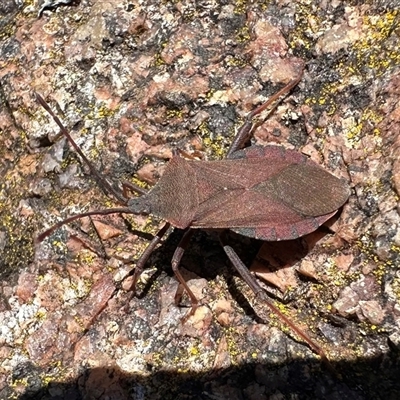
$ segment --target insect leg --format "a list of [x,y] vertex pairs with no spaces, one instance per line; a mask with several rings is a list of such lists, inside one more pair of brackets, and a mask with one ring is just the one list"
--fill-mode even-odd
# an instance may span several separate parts
[[157,233],[153,238],[144,251],[138,260],[137,260],[133,275],[132,283],[128,291],[132,291],[132,295],[131,297],[135,296],[137,283],[140,276],[144,269],[145,265],[155,248],[160,242],[167,231],[170,227],[170,223],[166,223]]
[[194,314],[198,306],[198,301],[196,297],[192,291],[191,291],[179,270],[179,266],[183,255],[194,232],[192,229],[188,229],[185,233],[175,251],[171,262],[173,271],[175,275],[179,282],[179,286],[175,295],[175,303],[178,305],[180,301],[183,291],[186,291],[191,301],[191,308],[182,320],[183,324],[190,316]]
[[148,192],[144,189],[128,181],[125,181],[125,180],[121,182],[123,190],[123,193],[124,197],[129,198],[129,196],[128,191],[132,191],[140,195],[144,195]]
[[226,158],[230,158],[230,155],[236,151],[242,149],[247,141],[251,138],[255,129],[263,123],[266,117],[262,117],[256,118],[258,116],[266,109],[273,105],[272,109],[270,110],[268,114],[279,104],[278,100],[284,95],[288,93],[292,88],[296,86],[301,79],[303,74],[303,69],[297,78],[291,81],[280,90],[271,97],[264,103],[247,115],[246,120],[243,125],[239,128],[238,132],[234,138],[232,143],[227,153]]
[[295,334],[301,338],[320,356],[322,360],[327,361],[327,357],[321,347],[291,321],[273,304],[271,302],[266,295],[263,290],[254,277],[240,259],[239,257],[232,247],[226,244],[223,233],[220,236],[220,241],[226,254],[233,265],[242,278],[249,286],[255,294],[257,298],[263,301],[277,317],[290,328]]

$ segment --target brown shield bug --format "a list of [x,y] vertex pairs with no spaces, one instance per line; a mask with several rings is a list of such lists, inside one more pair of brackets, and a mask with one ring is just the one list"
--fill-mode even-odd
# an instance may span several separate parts
[[[172,268],[180,284],[175,298],[178,303],[184,289],[191,299],[191,308],[188,317],[195,312],[198,302],[179,271],[180,261],[195,229],[218,229],[222,231],[229,229],[239,234],[267,241],[287,240],[297,238],[313,231],[334,215],[347,200],[350,193],[349,186],[297,151],[288,150],[281,146],[253,146],[242,149],[255,130],[265,119],[260,115],[298,84],[302,74],[290,82],[266,102],[249,114],[244,124],[239,130],[224,160],[216,161],[187,160],[175,155],[169,162],[163,175],[155,186],[148,193],[129,183],[122,185],[138,193],[139,197],[128,199],[125,192],[118,191],[104,179],[82,152],[58,118],[38,94],[36,99],[51,115],[71,144],[80,155],[104,190],[115,197],[125,207],[84,213],[67,218],[44,232],[37,238],[40,242],[63,224],[85,216],[116,213],[152,214],[168,221],[150,243],[138,260],[133,275],[132,291],[135,292],[137,281],[148,259],[170,226],[186,230],[172,258]],[[239,258],[233,248],[227,244],[225,237],[221,233],[220,241],[227,256],[235,268],[257,296],[261,299],[299,336],[304,340],[319,354],[325,358],[322,349],[275,307],[269,300],[259,284]]]

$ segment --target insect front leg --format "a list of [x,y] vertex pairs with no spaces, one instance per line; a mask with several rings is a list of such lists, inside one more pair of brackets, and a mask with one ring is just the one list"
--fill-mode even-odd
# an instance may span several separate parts
[[144,251],[137,261],[136,264],[133,275],[132,282],[130,286],[127,290],[132,292],[131,296],[130,298],[136,295],[136,289],[138,280],[144,269],[146,263],[158,244],[160,243],[163,237],[167,231],[170,227],[170,223],[165,223],[164,225],[157,233],[153,238]]

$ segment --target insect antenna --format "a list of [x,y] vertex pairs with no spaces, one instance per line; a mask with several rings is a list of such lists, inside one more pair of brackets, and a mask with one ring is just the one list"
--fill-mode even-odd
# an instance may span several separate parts
[[[124,194],[122,194],[113,187],[99,172],[92,163],[85,155],[57,116],[56,116],[47,103],[38,93],[34,93],[38,102],[52,117],[61,130],[61,132],[67,139],[88,166],[91,172],[100,186],[106,193],[114,196],[118,202],[126,206],[129,200],[125,194],[127,188],[142,195],[145,194],[145,191],[129,182],[123,182]],[[40,243],[41,242],[59,228],[64,225],[81,218],[94,215],[105,215],[117,213],[134,214],[129,208],[125,207],[126,208],[115,208],[85,212],[71,216],[55,224],[45,231],[40,234],[36,239],[36,242]]]
[[40,234],[36,239],[36,242],[40,243],[47,237],[49,236],[56,230],[62,226],[71,222],[75,220],[89,216],[98,215],[105,215],[117,213],[134,214],[129,208],[112,208],[110,209],[98,210],[87,212],[82,213],[71,216],[55,224],[45,231]]
[[118,191],[103,177],[101,175],[90,160],[88,159],[74,140],[68,131],[57,116],[53,112],[49,106],[43,98],[39,94],[35,92],[35,95],[38,102],[52,117],[53,119],[59,127],[62,134],[66,137],[69,142],[74,148],[83,160],[88,166],[91,172],[96,179],[101,188],[107,193],[113,195],[117,200],[120,204],[126,205],[128,199],[125,197]]

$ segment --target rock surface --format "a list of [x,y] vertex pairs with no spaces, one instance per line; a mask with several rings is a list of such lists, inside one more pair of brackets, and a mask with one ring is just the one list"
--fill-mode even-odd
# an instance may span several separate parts
[[[296,399],[394,399],[399,397],[400,265],[400,88],[399,13],[393,1],[369,2],[313,2],[301,0],[266,2],[169,2],[124,0],[40,2],[5,0],[0,4],[0,175],[0,398],[39,399]],[[263,244],[232,234],[228,238],[245,263],[257,274],[276,305],[323,348],[329,359],[331,370],[263,305],[231,270],[215,235],[197,231],[182,261],[182,272],[202,305],[184,324],[180,323],[190,304],[185,294],[178,308],[173,302],[178,285],[169,263],[182,233],[173,231],[155,252],[140,279],[139,297],[130,298],[124,278],[162,223],[153,217],[110,215],[75,221],[57,230],[41,243],[34,242],[38,234],[62,219],[80,212],[115,207],[117,203],[103,193],[76,152],[60,137],[56,124],[35,100],[35,91],[43,96],[71,132],[80,147],[100,171],[114,182],[128,180],[143,187],[156,183],[175,149],[213,160],[224,156],[242,117],[295,77],[303,63],[307,64],[301,82],[255,133],[254,144],[276,143],[302,151],[333,174],[350,182],[353,194],[329,227],[292,242]]]

